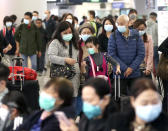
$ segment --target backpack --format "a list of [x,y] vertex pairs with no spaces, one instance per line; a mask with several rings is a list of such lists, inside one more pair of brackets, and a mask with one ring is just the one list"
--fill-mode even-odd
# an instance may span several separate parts
[[[88,56],[91,63],[91,71],[89,72],[89,76],[94,77],[100,78],[104,79],[109,82],[110,89],[111,87],[111,82],[109,76],[107,72],[108,72],[108,66],[106,65],[106,61],[104,55],[103,56],[103,64],[102,65],[103,71],[100,71],[99,67],[98,67],[91,56],[91,55]],[[97,68],[97,71],[95,71],[95,68]]]
[[[4,39],[6,36],[6,28],[3,28],[2,32]],[[15,28],[12,28],[12,34],[14,37],[15,33]]]

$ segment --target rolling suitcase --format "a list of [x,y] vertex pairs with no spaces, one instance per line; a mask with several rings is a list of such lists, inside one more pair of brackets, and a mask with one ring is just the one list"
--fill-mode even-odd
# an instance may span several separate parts
[[115,75],[114,78],[114,87],[115,85],[114,92],[114,98],[115,100],[118,104],[120,111],[123,112],[130,110],[131,106],[130,101],[130,96],[125,96],[121,94],[120,80],[120,76],[119,75]]
[[[18,72],[21,74],[16,74],[12,73],[11,75],[12,77],[12,81],[8,81],[7,84],[7,88],[10,90],[16,90],[22,92],[25,97],[26,103],[30,111],[34,111],[39,109],[39,105],[38,101],[39,97],[39,85],[38,80],[25,80],[24,77],[24,67],[21,68],[23,68],[22,72]],[[12,60],[13,62],[13,68],[12,72],[14,72],[14,66],[15,61],[20,60],[22,60],[23,63],[23,59],[18,57]],[[21,80],[15,80],[15,76],[17,75],[20,79]]]

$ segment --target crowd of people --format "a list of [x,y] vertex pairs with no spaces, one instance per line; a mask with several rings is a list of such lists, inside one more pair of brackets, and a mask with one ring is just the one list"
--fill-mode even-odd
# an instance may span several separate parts
[[[83,16],[80,23],[77,17],[70,13],[66,13],[61,17],[55,16],[48,10],[43,13],[45,19],[40,19],[38,11],[29,12],[25,12],[21,24],[16,24],[17,15],[5,16],[3,22],[4,26],[0,33],[0,51],[1,55],[0,72],[0,131],[80,131],[168,131],[168,63],[168,38],[158,47],[158,31],[157,14],[154,12],[150,13],[148,20],[138,18],[138,13],[135,9],[131,9],[128,15],[113,16],[109,14],[106,18],[101,18],[97,17],[94,10],[88,11],[89,17]],[[21,56],[24,60],[22,66],[28,67],[28,57],[30,60],[32,69],[38,72],[38,76],[42,76],[47,69],[49,69],[51,78],[44,87],[40,87],[39,98],[39,104],[40,110],[31,112],[25,101],[25,97],[22,92],[9,90],[8,86],[10,71],[8,67],[13,65],[13,58]],[[162,95],[160,84],[161,80],[163,84],[164,94]],[[159,60],[159,50],[162,54]],[[125,102],[126,105],[122,106]]]

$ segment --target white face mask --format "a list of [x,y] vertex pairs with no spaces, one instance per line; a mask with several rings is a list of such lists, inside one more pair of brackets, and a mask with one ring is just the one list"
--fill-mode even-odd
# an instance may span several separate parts
[[6,22],[6,27],[11,27],[12,26],[12,22]]
[[66,21],[72,24],[73,20],[72,22],[72,19],[66,19]]
[[9,113],[10,112],[6,109],[1,107],[0,110],[0,119],[3,121],[5,121]]
[[146,122],[151,122],[157,119],[159,116],[162,110],[162,106],[161,101],[160,103],[153,105],[139,106],[136,107],[136,115],[141,119]]

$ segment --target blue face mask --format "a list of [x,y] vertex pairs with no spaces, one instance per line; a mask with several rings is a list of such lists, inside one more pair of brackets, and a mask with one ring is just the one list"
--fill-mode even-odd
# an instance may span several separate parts
[[92,55],[95,53],[94,48],[88,48],[88,52],[91,56]]
[[162,110],[162,104],[161,103],[154,105],[140,106],[136,107],[136,115],[141,119],[146,122],[148,122],[148,123],[153,121],[158,118]]
[[88,119],[92,119],[96,117],[97,117],[102,114],[102,112],[100,106],[96,105],[97,106],[93,105],[92,105],[88,103],[84,102],[83,107],[83,111],[86,116]]
[[142,36],[146,33],[144,29],[143,31],[139,31],[139,35]]
[[68,41],[72,40],[73,36],[72,34],[65,34],[67,35],[63,35],[63,37],[62,37],[64,41],[70,42]]
[[81,37],[84,42],[90,37],[91,37],[91,35],[85,34],[86,35],[81,35]]
[[106,32],[111,32],[113,29],[113,25],[104,25],[104,28]]
[[117,26],[119,32],[121,33],[125,33],[127,30],[126,26]]
[[24,24],[28,25],[29,24],[29,20],[25,19],[24,18],[24,22],[23,20]]
[[56,99],[53,97],[44,92],[43,91],[40,95],[39,100],[39,104],[42,110],[43,109],[47,111],[52,111],[55,107]]
[[34,21],[38,20],[37,19],[37,16],[33,16],[32,19]]

